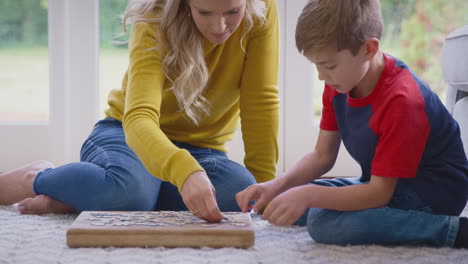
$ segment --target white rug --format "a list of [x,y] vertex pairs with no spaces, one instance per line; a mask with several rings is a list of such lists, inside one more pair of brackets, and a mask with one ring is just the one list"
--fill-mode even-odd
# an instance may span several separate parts
[[[67,248],[65,233],[77,215],[19,215],[16,206],[0,206],[0,264],[13,263],[81,263],[85,264],[94,263],[166,263],[174,264],[183,263],[240,263],[244,264],[251,263],[353,263],[360,264],[369,263],[416,264],[420,263],[431,264],[468,263],[468,250],[462,250],[446,248],[412,247],[351,246],[345,247],[325,245],[313,242],[308,235],[305,227],[291,227],[285,228],[273,226],[254,216],[255,246],[249,249],[224,248],[220,249],[204,248],[200,249],[184,248],[81,248],[75,249]],[[468,216],[468,209],[463,213]]]

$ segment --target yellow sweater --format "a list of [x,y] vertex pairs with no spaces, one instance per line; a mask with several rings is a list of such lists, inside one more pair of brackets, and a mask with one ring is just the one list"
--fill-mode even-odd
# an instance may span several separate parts
[[225,143],[232,139],[239,125],[240,120],[245,148],[244,163],[259,183],[275,178],[278,155],[278,145],[279,99],[277,86],[279,50],[279,30],[276,0],[264,0],[267,5],[267,23],[265,27],[256,26],[245,36],[243,44],[246,49],[246,54],[241,47],[242,30],[236,30],[226,42],[220,45],[213,44],[204,38],[205,58],[210,75],[210,81],[203,95],[210,103],[210,115],[199,122],[198,127],[190,122],[179,110],[177,99],[169,89],[172,85],[163,74],[160,54],[154,49],[156,33],[153,24],[142,22],[137,23],[132,31],[129,43],[129,67],[124,77],[122,89],[110,91],[108,102],[110,107],[105,115],[122,121],[127,143],[141,160],[148,171],[154,176],[171,183],[181,189],[186,179],[191,173],[203,169],[188,151],[176,147],[170,140],[183,142],[196,146],[210,148],[226,152]]

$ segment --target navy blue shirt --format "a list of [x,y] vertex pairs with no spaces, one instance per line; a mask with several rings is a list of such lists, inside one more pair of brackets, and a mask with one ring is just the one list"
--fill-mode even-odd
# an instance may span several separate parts
[[323,96],[323,108],[320,129],[339,132],[345,146],[350,154],[360,165],[362,172],[361,181],[369,181],[371,175],[383,177],[394,177],[406,182],[430,205],[436,214],[459,215],[464,208],[468,198],[468,163],[461,140],[459,126],[433,91],[421,80],[402,61],[385,54],[385,67],[377,84],[370,94],[363,98],[353,98],[348,94],[341,94],[326,85]]

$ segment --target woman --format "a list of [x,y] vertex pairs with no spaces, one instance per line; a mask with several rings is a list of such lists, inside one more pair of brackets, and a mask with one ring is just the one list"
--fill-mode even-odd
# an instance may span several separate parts
[[[18,203],[19,212],[36,214],[91,210],[191,210],[196,216],[209,221],[220,221],[223,217],[220,211],[239,211],[234,195],[255,182],[263,182],[274,178],[278,152],[277,140],[279,103],[277,86],[278,62],[278,20],[275,0],[155,0],[151,1],[130,1],[123,20],[133,22],[129,43],[129,66],[121,89],[111,91],[105,119],[98,122],[81,149],[81,161],[54,168],[49,162],[40,161],[10,172],[0,175],[0,204]],[[246,168],[228,159],[225,145],[233,136],[241,120],[246,155],[245,162]]]

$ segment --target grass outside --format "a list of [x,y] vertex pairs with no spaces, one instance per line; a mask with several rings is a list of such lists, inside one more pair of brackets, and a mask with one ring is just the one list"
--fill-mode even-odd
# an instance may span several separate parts
[[0,49],[0,88],[0,121],[33,120],[35,121],[48,119],[49,105],[49,80],[48,57],[48,50],[45,48],[31,48],[27,49]]
[[[20,49],[0,49],[0,90],[0,121],[47,121],[49,114],[49,81],[48,48],[22,48]],[[101,117],[104,117],[104,111],[107,107],[107,95],[111,89],[120,89],[122,79],[128,64],[128,54],[126,49],[101,49],[100,54],[100,75],[99,86]],[[315,117],[316,122],[319,122],[321,113],[321,96],[323,89],[323,82],[318,80],[315,74],[314,83],[315,90],[313,101]],[[386,49],[384,50],[395,56],[399,56],[398,51]],[[443,100],[445,95],[439,91],[439,97]]]
[[[47,121],[49,116],[49,79],[48,48],[31,48],[25,49],[21,49],[0,49],[0,87],[0,121]],[[99,82],[100,90],[100,104],[102,116],[104,116],[103,112],[107,104],[107,94],[112,89],[117,89],[121,87],[121,81],[128,63],[127,54],[127,50],[123,49],[102,49],[100,56],[100,78]]]
[[100,56],[100,78],[99,82],[100,92],[100,109],[101,117],[104,117],[104,110],[108,107],[107,102],[107,97],[110,90],[115,89],[120,89],[122,85],[122,80],[128,66],[128,51],[125,49],[101,49]]

